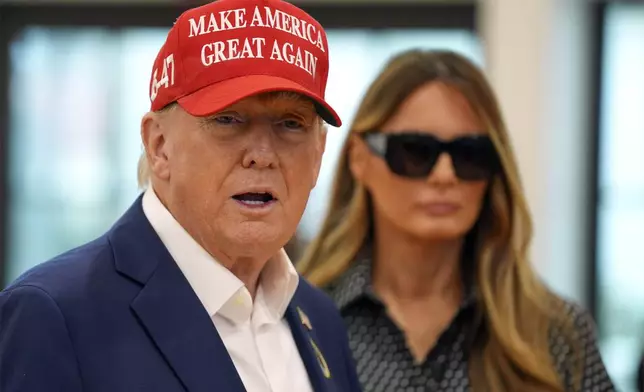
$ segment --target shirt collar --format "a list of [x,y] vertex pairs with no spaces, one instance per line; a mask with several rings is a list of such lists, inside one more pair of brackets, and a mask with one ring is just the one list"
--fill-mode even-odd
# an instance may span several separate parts
[[151,225],[177,264],[210,316],[218,314],[234,322],[244,322],[250,318],[253,310],[260,308],[265,322],[276,322],[282,318],[298,286],[299,276],[283,248],[267,263],[260,275],[259,285],[254,305],[244,284],[234,274],[224,267],[190,236],[160,201],[151,186],[144,193],[142,202],[143,210]]

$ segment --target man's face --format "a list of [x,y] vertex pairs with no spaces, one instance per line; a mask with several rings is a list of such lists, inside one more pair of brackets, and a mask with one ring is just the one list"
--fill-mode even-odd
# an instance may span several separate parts
[[230,258],[251,257],[275,250],[285,244],[296,230],[310,193],[317,180],[326,136],[311,101],[295,95],[277,93],[250,97],[206,118],[193,117],[179,107],[156,116],[152,123],[144,124],[143,136],[152,170],[155,174],[155,188],[161,199],[182,226],[208,250]]

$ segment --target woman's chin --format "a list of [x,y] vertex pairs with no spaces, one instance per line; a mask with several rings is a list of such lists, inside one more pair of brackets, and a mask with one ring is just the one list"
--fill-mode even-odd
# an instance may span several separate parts
[[448,220],[432,220],[432,222],[427,222],[423,224],[409,224],[408,229],[413,236],[426,241],[446,241],[459,239],[465,236],[471,227]]

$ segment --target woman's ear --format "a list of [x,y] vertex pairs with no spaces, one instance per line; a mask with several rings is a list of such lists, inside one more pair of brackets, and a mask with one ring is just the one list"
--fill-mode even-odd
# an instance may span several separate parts
[[353,177],[360,183],[364,183],[369,157],[369,153],[368,148],[363,140],[358,135],[350,135],[348,142],[348,165]]

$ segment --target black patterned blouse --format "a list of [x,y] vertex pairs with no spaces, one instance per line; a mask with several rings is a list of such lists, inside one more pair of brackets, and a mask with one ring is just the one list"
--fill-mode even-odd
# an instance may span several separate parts
[[[417,365],[407,347],[404,335],[388,316],[383,305],[371,289],[371,262],[365,258],[354,265],[327,290],[338,306],[347,325],[350,344],[356,362],[359,379],[365,392],[463,392],[471,390],[468,372],[467,354],[473,333],[468,333],[468,329],[473,327],[475,315],[474,295],[467,296],[453,321],[444,331],[422,364]],[[615,390],[600,356],[596,340],[594,322],[589,314],[577,306],[570,304],[569,311],[574,319],[586,351],[581,392],[607,392]],[[568,349],[562,337],[555,330],[551,335],[551,351],[558,370],[567,385],[567,391],[574,392],[569,379],[567,355]]]

